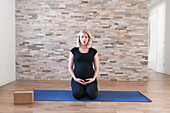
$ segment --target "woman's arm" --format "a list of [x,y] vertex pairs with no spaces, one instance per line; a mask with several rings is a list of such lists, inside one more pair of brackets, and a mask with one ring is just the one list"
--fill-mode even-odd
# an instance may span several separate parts
[[69,59],[69,63],[68,67],[69,71],[75,81],[76,78],[75,75],[73,71],[73,66],[74,60],[74,56],[70,51]]
[[98,62],[99,62],[98,56],[98,52],[97,52],[94,57],[94,61],[95,73],[93,77],[93,79],[97,79],[96,78],[98,74],[99,70]]

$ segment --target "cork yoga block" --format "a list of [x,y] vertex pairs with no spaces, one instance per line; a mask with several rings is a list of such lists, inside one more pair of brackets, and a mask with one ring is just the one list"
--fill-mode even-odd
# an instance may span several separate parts
[[34,92],[32,91],[15,91],[14,94],[14,104],[30,104],[34,102]]

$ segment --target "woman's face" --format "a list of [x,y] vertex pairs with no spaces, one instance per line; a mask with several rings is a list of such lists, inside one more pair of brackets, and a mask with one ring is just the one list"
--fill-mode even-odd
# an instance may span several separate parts
[[80,41],[82,45],[87,45],[89,38],[87,34],[85,33],[81,33],[80,36]]

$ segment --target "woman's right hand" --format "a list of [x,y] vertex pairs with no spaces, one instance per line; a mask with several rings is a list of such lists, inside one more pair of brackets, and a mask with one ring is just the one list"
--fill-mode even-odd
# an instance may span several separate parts
[[83,85],[87,85],[87,84],[84,80],[79,78],[75,78],[74,80],[79,83]]

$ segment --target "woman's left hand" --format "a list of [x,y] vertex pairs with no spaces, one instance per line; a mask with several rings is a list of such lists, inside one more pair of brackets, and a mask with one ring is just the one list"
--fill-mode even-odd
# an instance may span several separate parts
[[85,83],[90,83],[94,81],[96,79],[94,78],[90,78],[86,79],[87,82]]

